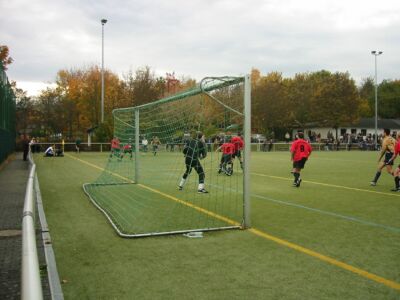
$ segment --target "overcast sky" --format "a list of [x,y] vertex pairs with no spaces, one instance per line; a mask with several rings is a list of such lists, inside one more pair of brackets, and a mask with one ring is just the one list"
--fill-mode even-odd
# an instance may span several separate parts
[[34,95],[48,83],[54,82],[58,70],[89,66],[93,64],[101,65],[101,18],[109,20],[105,27],[105,67],[120,75],[147,65],[160,75],[174,71],[178,78],[183,75],[198,79],[212,75],[242,75],[248,73],[253,66],[265,74],[272,71],[282,72],[284,76],[292,76],[296,73],[325,69],[334,72],[349,72],[358,83],[362,78],[374,76],[374,58],[369,51],[377,49],[385,52],[378,59],[378,79],[400,79],[400,0],[394,0],[243,0],[73,0],[0,0],[0,44],[9,45],[11,55],[15,60],[8,70],[8,79],[17,81],[17,85]]

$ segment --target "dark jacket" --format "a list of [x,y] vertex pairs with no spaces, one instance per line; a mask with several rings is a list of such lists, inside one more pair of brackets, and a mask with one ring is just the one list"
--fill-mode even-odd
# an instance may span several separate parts
[[186,142],[183,151],[185,158],[189,158],[193,160],[196,160],[205,158],[207,154],[205,143],[198,139],[191,139]]

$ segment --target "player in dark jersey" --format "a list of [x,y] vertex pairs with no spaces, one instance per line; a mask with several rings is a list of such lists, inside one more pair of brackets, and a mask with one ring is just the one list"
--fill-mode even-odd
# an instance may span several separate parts
[[207,155],[207,151],[205,143],[205,138],[202,132],[198,132],[195,138],[188,139],[185,145],[183,151],[185,158],[185,162],[186,170],[182,177],[178,187],[179,190],[182,190],[187,178],[191,172],[193,167],[197,173],[199,177],[198,193],[209,193],[205,188],[205,173],[201,164],[200,165],[200,160],[205,158]]
[[302,132],[298,132],[297,137],[298,135],[298,139],[293,142],[290,149],[291,154],[291,158],[293,162],[293,171],[294,179],[293,186],[295,187],[299,187],[301,183],[302,179],[301,180],[300,175],[301,169],[303,169],[308,158],[311,155],[312,149],[309,143],[305,140],[304,139],[304,133]]
[[240,133],[237,134],[239,135],[232,137],[231,142],[235,147],[235,153],[233,154],[233,158],[237,157],[240,163],[241,168],[243,169],[243,163],[241,155],[241,150],[242,150],[244,146],[244,142]]

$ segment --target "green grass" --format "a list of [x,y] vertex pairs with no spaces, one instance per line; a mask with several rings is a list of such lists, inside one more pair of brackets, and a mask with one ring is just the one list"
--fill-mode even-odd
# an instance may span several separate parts
[[[60,277],[68,282],[62,286],[66,299],[271,299],[400,299],[400,291],[258,236],[248,231],[229,231],[206,233],[202,239],[190,239],[180,235],[138,239],[123,239],[118,237],[104,216],[94,207],[82,190],[82,183],[95,181],[102,172],[69,157],[51,159],[35,156],[46,215],[51,231]],[[251,183],[252,189],[252,226],[264,232],[400,284],[400,194],[390,193],[394,179],[383,173],[377,187],[370,187],[369,182],[375,173],[377,152],[314,152],[302,174],[303,182],[299,189],[291,187],[289,154],[285,152],[252,153]],[[80,153],[79,158],[100,167],[106,167],[106,154]],[[158,161],[169,158],[161,153]]]
[[[134,176],[135,160],[126,159],[120,160],[116,158],[110,159],[105,167],[106,171],[92,184],[85,185],[85,190],[93,201],[104,210],[121,233],[129,235],[170,232],[186,230],[210,229],[231,226],[239,227],[243,218],[243,177],[238,163],[233,176],[218,175],[216,171],[219,163],[218,155],[213,152],[201,163],[207,174],[207,190],[211,193],[205,194],[198,194],[198,176],[194,170],[183,189],[178,191],[177,187],[184,171],[183,157],[181,152],[165,152],[155,157],[150,153],[140,155],[140,162],[141,170],[139,180],[140,184],[132,184],[132,180],[136,180]],[[93,167],[90,163],[81,160],[81,162]]]

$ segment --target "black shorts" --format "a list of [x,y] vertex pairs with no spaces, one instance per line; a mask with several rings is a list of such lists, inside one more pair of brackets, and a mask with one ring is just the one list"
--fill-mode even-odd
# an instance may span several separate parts
[[241,152],[242,151],[238,150],[232,155],[232,158],[239,157],[237,158],[241,158]]
[[234,156],[230,154],[223,154],[221,161],[223,163],[230,163],[232,162],[232,158],[234,158]]
[[293,161],[293,168],[299,169],[303,169],[307,160],[307,158],[302,158],[301,160],[297,161]]
[[388,152],[385,153],[384,164],[387,165],[393,165],[394,163],[393,159],[391,162],[390,159],[392,158],[393,154],[394,153]]

